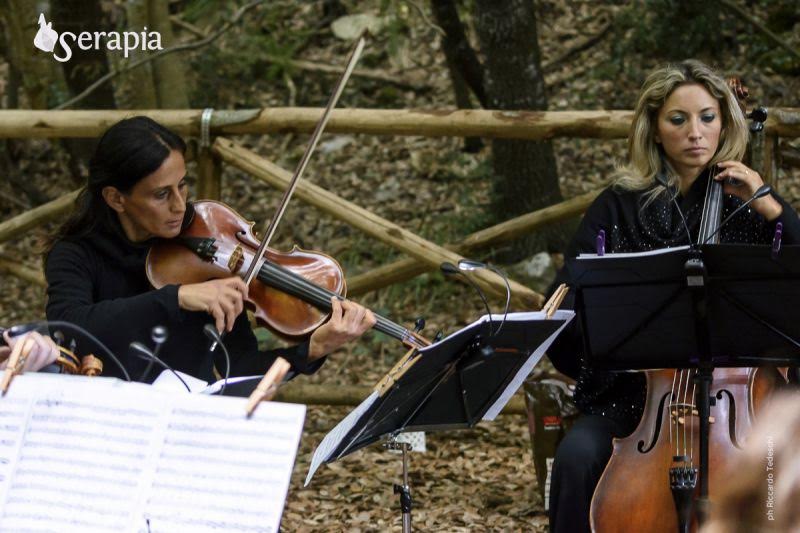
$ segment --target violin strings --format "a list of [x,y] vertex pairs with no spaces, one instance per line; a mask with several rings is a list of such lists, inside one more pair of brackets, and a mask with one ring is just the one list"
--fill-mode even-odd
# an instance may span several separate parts
[[[260,270],[260,277],[264,277],[263,281],[269,284],[274,285],[297,297],[311,300],[311,303],[326,310],[330,310],[330,298],[338,295],[334,292],[314,284],[305,278],[278,265],[265,261]],[[377,321],[375,329],[402,341],[410,334],[407,329],[381,316],[376,314]]]

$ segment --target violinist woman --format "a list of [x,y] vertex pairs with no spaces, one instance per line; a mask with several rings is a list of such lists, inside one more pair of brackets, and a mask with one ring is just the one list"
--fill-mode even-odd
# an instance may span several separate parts
[[[723,79],[700,61],[688,60],[657,69],[648,76],[639,95],[629,136],[627,164],[620,168],[613,185],[600,194],[587,211],[567,251],[567,257],[596,252],[596,238],[600,230],[606,231],[606,252],[638,252],[684,245],[697,240],[708,179],[723,181],[723,219],[737,207],[752,197],[763,182],[759,174],[741,162],[748,140],[748,127],[735,98]],[[642,415],[645,399],[645,376],[640,373],[610,373],[589,368],[583,358],[580,333],[575,325],[571,335],[563,335],[550,349],[549,356],[558,369],[577,379],[574,398],[582,414],[558,447],[552,474],[549,511],[551,530],[557,532],[589,531],[590,505],[594,490],[612,453],[612,438],[626,436],[635,429]],[[735,216],[721,231],[720,243],[771,243],[777,222],[783,222],[783,244],[800,244],[800,221],[797,214],[780,196],[772,192]],[[675,201],[685,216],[691,236],[687,234]],[[562,270],[556,283],[569,282],[566,271]],[[667,187],[660,185],[656,177],[666,178]]]
[[[278,355],[286,358],[297,373],[312,373],[320,367],[326,354],[361,335],[376,322],[373,313],[354,303],[334,301],[330,319],[314,331],[309,340],[296,346],[260,354],[244,309],[244,298],[249,290],[241,278],[234,277],[184,285],[168,285],[156,290],[151,287],[145,273],[146,255],[155,239],[169,239],[178,236],[191,214],[191,204],[187,204],[187,186],[184,156],[186,145],[179,136],[151,119],[139,116],[123,120],[110,127],[101,138],[90,164],[88,182],[78,200],[78,210],[55,234],[45,255],[45,273],[48,284],[47,318],[51,320],[64,320],[78,324],[97,336],[119,357],[133,379],[151,382],[160,370],[154,367],[147,374],[148,362],[130,353],[129,346],[133,340],[149,344],[152,327],[159,325],[166,326],[168,337],[160,351],[160,358],[173,368],[207,381],[214,380],[214,366],[224,374],[225,363],[218,348],[212,357],[203,327],[212,322],[219,332],[226,332],[224,342],[230,353],[230,376],[263,374]],[[120,370],[106,363],[104,375],[121,376]]]

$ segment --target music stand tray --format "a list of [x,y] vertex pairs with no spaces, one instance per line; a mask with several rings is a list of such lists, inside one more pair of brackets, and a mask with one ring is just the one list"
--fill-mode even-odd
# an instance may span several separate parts
[[497,332],[504,315],[492,315],[492,326],[485,316],[463,329],[432,345],[410,353],[381,380],[370,395],[326,436],[315,451],[306,480],[307,485],[320,464],[331,462],[387,436],[407,431],[436,431],[473,427],[482,419],[494,419],[556,337],[575,315],[572,311],[558,311],[548,320],[543,312],[511,313]]
[[[583,255],[568,261],[567,266],[576,288],[576,309],[580,311],[587,359],[592,366],[611,370],[627,370],[695,367],[704,359],[714,367],[796,364],[800,355],[800,328],[800,246],[784,246],[775,257],[770,246],[717,244],[701,246],[697,251],[685,247],[638,254]],[[694,283],[701,283],[704,319],[697,321],[697,287]],[[700,256],[705,269],[699,273],[687,272],[687,263]]]

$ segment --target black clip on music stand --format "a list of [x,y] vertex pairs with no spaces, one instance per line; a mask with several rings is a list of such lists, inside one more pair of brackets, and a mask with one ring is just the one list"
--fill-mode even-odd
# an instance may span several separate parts
[[[322,451],[324,463],[335,461],[386,436],[392,436],[409,431],[438,431],[474,427],[509,388],[520,370],[527,361],[543,352],[542,345],[571,318],[557,312],[552,319],[513,319],[511,313],[498,332],[502,315],[493,315],[494,332],[489,329],[493,326],[486,320],[477,322],[431,346],[409,353],[379,382],[371,396],[327,436],[315,454]],[[400,494],[404,531],[410,531],[411,499],[407,479],[405,448],[404,453],[404,486],[395,492]],[[337,441],[329,444],[325,441],[335,434]],[[316,467],[313,460],[307,483]]]
[[699,525],[705,521],[708,508],[708,443],[710,407],[715,403],[710,392],[714,367],[797,366],[800,359],[800,339],[795,332],[800,319],[800,246],[784,246],[778,255],[768,246],[719,244],[673,250],[663,253],[579,258],[567,262],[576,290],[576,304],[584,334],[584,349],[591,365],[608,370],[638,370],[660,368],[696,368],[698,414],[700,422],[700,479],[696,510]]

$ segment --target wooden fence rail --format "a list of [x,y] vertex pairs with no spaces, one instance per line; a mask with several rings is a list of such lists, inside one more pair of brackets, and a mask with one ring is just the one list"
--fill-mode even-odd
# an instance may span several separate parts
[[45,204],[43,204],[3,222],[0,225],[0,243],[14,238],[28,231],[33,228],[55,219],[70,211],[73,207],[75,200],[81,190],[75,190]]
[[[457,263],[462,257],[455,253],[422,238],[384,219],[357,205],[347,201],[316,185],[300,180],[295,191],[295,197],[327,213],[361,231],[436,268],[443,262]],[[291,179],[291,173],[226,138],[217,138],[213,146],[213,152],[224,161],[260,179],[281,190],[286,190]],[[516,282],[509,280],[512,291],[512,300],[523,309],[539,309],[543,303],[543,296]],[[497,296],[506,298],[506,286],[502,278],[493,272],[486,270],[477,270],[472,273],[473,280],[486,291]]]
[[[460,243],[444,245],[445,248],[464,255],[480,249],[505,243],[530,233],[543,226],[581,215],[602,190],[596,190],[562,202],[503,222],[467,236]],[[358,296],[397,283],[403,282],[427,271],[434,270],[436,266],[411,258],[401,259],[348,279],[348,295]]]
[[[568,111],[425,110],[338,109],[333,111],[325,132],[335,133],[437,137],[443,136],[462,137],[511,138],[537,140],[560,137],[613,139],[626,137],[634,112],[627,110]],[[139,114],[147,115],[183,135],[199,136],[201,110],[68,110],[62,111],[0,110],[0,138],[32,138],[97,137],[114,123],[123,118]],[[224,135],[283,133],[311,133],[320,116],[322,109],[293,107],[244,110],[217,110],[212,116],[210,130],[211,136]],[[768,136],[800,137],[800,108],[774,108],[769,110],[766,132]]]

